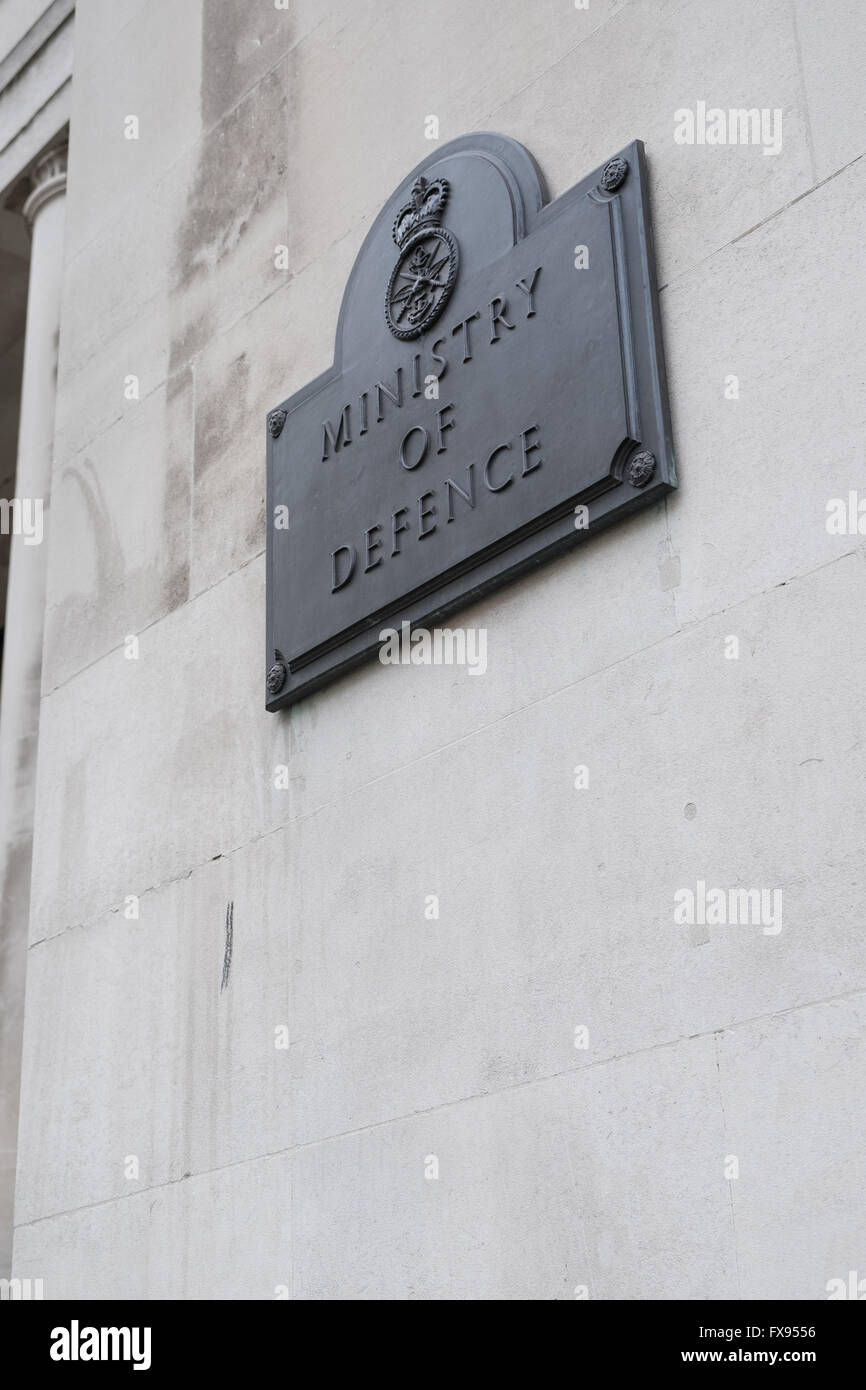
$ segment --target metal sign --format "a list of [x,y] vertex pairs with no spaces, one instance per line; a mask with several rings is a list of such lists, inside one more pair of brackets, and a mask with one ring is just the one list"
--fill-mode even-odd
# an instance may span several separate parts
[[343,295],[332,367],[268,415],[267,709],[286,706],[377,651],[383,628],[429,625],[496,586],[590,536],[610,521],[657,500],[675,486],[643,148],[637,141],[550,204],[538,169],[526,149],[506,137],[477,133],[442,146],[408,176],[376,219],[361,249]]

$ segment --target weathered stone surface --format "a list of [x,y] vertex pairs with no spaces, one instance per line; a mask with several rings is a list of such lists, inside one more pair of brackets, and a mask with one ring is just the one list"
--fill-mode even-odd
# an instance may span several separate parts
[[863,1279],[863,1251],[866,1234],[860,1179],[866,1159],[866,1147],[861,1120],[861,1091],[866,1033],[866,1000],[861,992],[857,998],[840,999],[753,1022],[745,1027],[721,1034],[718,1041],[719,1077],[725,1112],[725,1151],[739,1157],[739,1178],[730,1184],[733,1221],[736,1229],[741,1298],[825,1300],[830,1280],[842,1280],[847,1292],[852,1268]]
[[121,419],[96,439],[93,446],[55,468],[52,491],[52,512],[60,519],[51,544],[42,687],[48,692],[69,677],[186,602],[189,589],[189,533],[192,484],[190,446],[193,424],[193,375],[187,371],[138,402],[130,402]]
[[15,1266],[21,1277],[43,1278],[45,1299],[283,1299],[291,1286],[291,1184],[288,1160],[282,1154],[215,1170],[109,1202],[21,1226],[16,1231]]
[[817,6],[809,0],[794,0],[797,40],[807,106],[816,180],[824,179],[861,155],[866,145],[866,113],[862,97],[862,65],[859,60],[866,46],[866,9],[855,0],[836,0],[832,7]]
[[[16,1196],[18,1221],[29,1222],[66,1210],[123,1198],[250,1158],[252,1136],[259,1154],[278,1152],[291,1144],[289,1054],[276,1030],[288,1027],[291,904],[286,899],[283,878],[286,839],[273,835],[135,899],[127,894],[111,912],[86,925],[48,937],[30,950],[29,978],[46,1008],[30,1018],[25,1039],[25,1088],[34,1101],[24,1109],[19,1137],[20,1179]],[[52,1113],[56,1143],[45,1143],[44,1113]]]
[[[83,4],[84,31],[78,31],[76,80],[73,85],[71,123],[74,134],[71,150],[67,228],[67,257],[71,257],[103,233],[108,223],[123,215],[125,209],[142,201],[200,136],[199,83],[202,18],[202,0],[186,0],[179,5],[168,0],[139,4],[125,0],[119,5],[97,4],[97,17]],[[142,252],[141,238],[132,237],[128,253]]]
[[[863,536],[827,534],[827,503],[863,486],[861,457],[864,423],[861,383],[866,373],[866,344],[862,334],[851,332],[850,274],[859,252],[866,199],[866,173],[861,162],[669,286],[661,297],[668,347],[674,422],[683,488],[669,507],[672,546],[682,560],[682,580],[676,599],[678,616],[685,624],[738,604],[751,595],[822,566],[863,544]],[[801,273],[808,246],[808,274]]]
[[[77,371],[136,321],[161,306],[168,310],[171,347],[188,354],[191,334],[200,346],[274,290],[277,276],[274,266],[274,247],[286,241],[285,64],[277,67],[205,137],[137,187],[137,193],[118,206],[96,235],[73,254],[66,269],[63,307],[63,368],[72,361]],[[147,238],[139,234],[143,224],[150,228]],[[136,371],[133,361],[125,370]]]
[[574,1299],[581,1287],[592,1298],[736,1298],[735,1263],[728,1193],[721,1177],[722,1121],[713,1039],[696,1039],[584,1072],[505,1090],[301,1150],[293,1158],[295,1298],[414,1299]]
[[[653,173],[653,202],[659,279],[661,285],[698,263],[808,189],[813,183],[792,13],[787,0],[771,0],[757,9],[749,0],[732,0],[723,7],[705,5],[699,0],[633,0],[607,24],[495,111],[490,123],[507,134],[538,132],[533,151],[546,171],[554,197],[641,131]],[[694,107],[699,99],[709,107],[782,109],[782,152],[767,157],[756,145],[680,145],[674,142],[675,112]]]
[[[293,1047],[297,1050],[296,1123],[299,1142],[307,1142],[445,1103],[701,1033],[866,986],[866,954],[854,907],[864,882],[859,863],[859,819],[864,807],[862,758],[854,713],[865,653],[852,660],[850,633],[823,621],[827,611],[852,611],[865,582],[862,561],[851,557],[739,609],[648,649],[329,802],[305,784],[307,749],[292,758],[297,812],[292,835],[299,972],[292,984]],[[712,926],[698,933],[675,922],[676,893],[702,880],[710,886],[781,890],[781,931],[765,933],[761,924]],[[410,686],[411,702],[430,709],[427,670]],[[741,638],[740,660],[724,659],[725,637],[734,629]],[[588,766],[589,787],[574,788],[576,765]],[[589,1028],[589,1047],[575,1049],[576,1026]],[[412,669],[385,672],[397,681]]]
[[[263,572],[260,560],[139,634],[139,657],[127,659],[125,642],[43,700],[38,797],[45,831],[36,845],[31,920],[32,940],[41,940],[74,923],[90,921],[120,904],[128,893],[142,893],[260,835],[286,818],[285,794],[273,788],[280,730],[261,708],[263,633]],[[217,693],[203,718],[207,690]]]
[[[855,4],[839,0],[836,24],[803,0],[709,6],[697,0],[439,6],[434,44],[417,63],[418,7],[377,1],[213,6],[81,3],[51,528],[51,593],[42,708],[15,1274],[44,1278],[47,1297],[552,1298],[728,1298],[819,1298],[861,1260],[863,930],[863,537],[826,534],[826,500],[861,489],[863,339],[855,301],[862,191]],[[527,144],[555,195],[636,136],[647,143],[681,491],[672,499],[460,614],[487,633],[487,671],[368,665],[279,717],[264,714],[264,411],[329,365],[343,286],[372,216],[424,153],[429,115],[441,137],[495,128]],[[697,103],[783,109],[782,152],[675,144],[675,111]],[[675,893],[698,884],[782,891],[781,930],[674,922]],[[130,92],[146,118],[137,149],[109,143]],[[128,374],[140,377],[140,401],[123,398]],[[122,916],[129,895],[141,898],[138,921]]]

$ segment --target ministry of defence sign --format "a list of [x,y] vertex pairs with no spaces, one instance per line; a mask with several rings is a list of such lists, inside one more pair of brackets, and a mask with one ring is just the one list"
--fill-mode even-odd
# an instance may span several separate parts
[[350,275],[338,319],[334,366],[268,415],[267,709],[289,705],[378,650],[380,630],[407,622],[425,626],[579,541],[618,517],[655,501],[676,485],[665,384],[643,145],[636,141],[550,204],[539,171],[526,149],[506,137],[475,133],[442,146],[405,179],[375,220]]

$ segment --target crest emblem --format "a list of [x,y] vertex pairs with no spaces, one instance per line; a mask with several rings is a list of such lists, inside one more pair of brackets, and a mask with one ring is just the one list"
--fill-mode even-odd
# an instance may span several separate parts
[[451,233],[439,224],[449,196],[449,182],[442,177],[429,181],[421,175],[412,186],[410,202],[400,209],[395,219],[392,234],[400,253],[388,283],[385,299],[385,317],[390,330],[397,339],[410,340],[419,337],[439,316],[449,299],[457,274],[459,259],[457,242]]

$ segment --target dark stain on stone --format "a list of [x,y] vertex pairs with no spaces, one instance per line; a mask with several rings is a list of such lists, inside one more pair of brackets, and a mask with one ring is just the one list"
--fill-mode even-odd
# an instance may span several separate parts
[[201,82],[200,108],[203,128],[207,131],[258,82],[295,43],[298,28],[291,7],[278,9],[273,3],[251,6],[248,0],[205,0],[202,17]]
[[259,213],[284,191],[287,164],[284,132],[286,103],[283,68],[270,73],[200,142],[198,162],[188,197],[186,213],[178,229],[174,280],[176,289],[184,288],[212,275],[246,235]]
[[168,441],[163,507],[162,531],[168,540],[160,559],[160,574],[163,604],[166,611],[172,611],[186,602],[189,596],[189,560],[188,547],[189,525],[192,503],[192,472],[189,450],[193,411],[193,376],[191,368],[176,376],[166,398],[166,433]]
[[[216,317],[212,309],[205,309],[201,314],[187,318],[180,315],[174,316],[179,319],[173,334],[170,346],[168,387],[169,396],[176,389],[182,389],[186,379],[185,369],[196,357],[202,353],[217,335]],[[182,383],[179,388],[175,384],[178,380]]]
[[265,545],[265,499],[263,495],[259,497],[259,504],[254,518],[251,517],[245,536],[245,551],[250,554],[254,554]]
[[219,460],[227,449],[233,453],[237,452],[237,441],[243,439],[249,427],[248,389],[250,368],[246,353],[242,352],[202,390],[196,403],[194,477],[197,482],[215,460]]
[[[61,652],[60,671],[65,669],[63,657],[70,656],[75,664],[82,654],[102,653],[104,639],[112,630],[129,631],[130,612],[138,611],[142,621],[150,621],[156,611],[160,617],[187,602],[189,590],[188,534],[191,497],[190,437],[192,406],[192,372],[188,371],[175,380],[171,400],[165,399],[164,436],[167,440],[161,528],[164,541],[155,560],[160,589],[153,591],[153,562],[130,566],[96,467],[88,456],[68,466],[64,480],[79,490],[88,515],[96,571],[93,592],[85,597],[77,592],[65,596],[50,613],[50,632],[57,640]],[[140,409],[158,410],[160,401],[156,397]],[[50,663],[49,683],[57,678],[56,662]]]
[[[0,981],[2,985],[3,1009],[0,1019],[0,1053],[3,1057],[5,1098],[10,1126],[4,1126],[4,1136],[14,1149],[17,1127],[17,1097],[20,1077],[27,960],[31,876],[32,838],[21,838],[6,844],[4,852],[2,890],[0,897]],[[47,935],[49,928],[38,933],[34,929],[34,943]]]
[[[298,26],[292,12],[270,4],[250,5],[248,0],[205,0],[202,9],[200,96],[203,135],[198,145],[183,215],[176,230],[171,278],[173,307],[169,367],[170,379],[207,350],[217,335],[223,314],[224,284],[233,284],[226,270],[236,249],[254,236],[262,216],[284,197],[288,159],[286,146],[287,68],[285,57],[295,43]],[[195,414],[193,475],[200,475],[227,450],[226,404],[213,384]],[[241,357],[242,375],[233,384],[233,413],[246,429],[247,391],[247,362]],[[185,598],[182,574],[177,571],[177,598]]]
[[224,956],[220,991],[224,991],[228,984],[233,948],[233,923],[234,905],[232,899],[227,903],[225,925],[225,939]]
[[99,598],[113,593],[122,587],[125,567],[123,551],[110,509],[106,502],[96,470],[91,459],[85,456],[80,465],[70,465],[67,476],[79,487],[89,515],[96,554],[95,558],[97,575],[96,587]]

